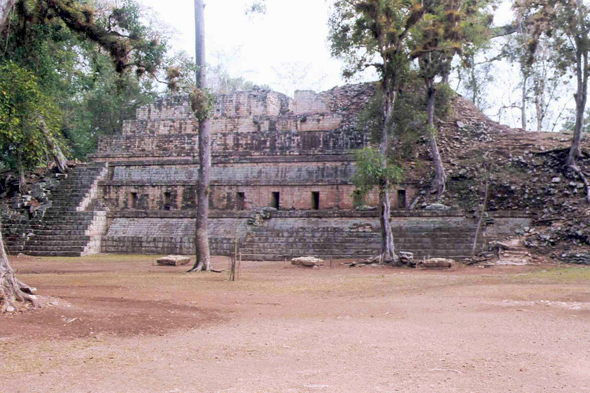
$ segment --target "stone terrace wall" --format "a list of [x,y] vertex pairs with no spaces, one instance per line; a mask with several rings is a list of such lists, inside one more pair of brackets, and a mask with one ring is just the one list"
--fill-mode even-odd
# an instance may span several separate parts
[[[313,213],[297,212],[275,212],[271,219],[256,227],[247,225],[245,215],[213,215],[210,226],[212,252],[217,255],[232,255],[235,230],[238,225],[240,251],[245,259],[262,260],[280,260],[293,257],[311,255],[327,258],[362,258],[378,254],[380,246],[379,221],[374,212],[317,212]],[[476,224],[476,220],[462,216],[460,212],[450,213],[417,212],[412,216],[406,212],[396,211],[392,224],[397,250],[414,252],[416,258],[431,257],[464,258],[470,256]],[[137,218],[133,213],[128,217],[114,218],[110,229],[103,241],[103,252],[161,254],[170,253],[194,254],[193,242],[195,222],[193,218],[175,218],[171,215],[162,214],[158,217]],[[530,219],[522,217],[500,216],[482,234],[477,245],[480,251],[488,241],[501,238],[517,229],[530,225]]]
[[[367,137],[356,125],[356,114],[373,93],[373,85],[352,85],[317,94],[309,91],[296,92],[295,101],[279,93],[266,90],[256,90],[218,96],[212,122],[212,155],[271,155],[338,154],[367,146]],[[97,161],[106,160],[127,159],[135,157],[190,157],[198,155],[198,124],[191,112],[188,96],[175,96],[158,100],[154,104],[138,109],[136,119],[124,122],[123,135],[100,138],[98,151],[93,157]]]
[[[271,131],[252,133],[217,133],[212,135],[212,157],[221,156],[291,155],[328,154],[342,154],[354,149],[363,148],[367,142],[367,138],[362,132],[338,130],[330,132],[318,131],[300,132],[292,131]],[[126,160],[132,158],[159,158],[198,157],[198,136],[194,134],[180,134],[178,135],[151,135],[139,137],[135,135],[124,135],[100,138],[98,152],[93,155],[95,161],[115,161],[119,159]]]

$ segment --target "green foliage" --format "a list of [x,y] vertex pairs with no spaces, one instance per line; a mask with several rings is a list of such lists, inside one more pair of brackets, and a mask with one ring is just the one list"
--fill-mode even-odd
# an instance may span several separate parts
[[[415,73],[410,73],[409,78],[413,82],[407,82],[404,90],[399,93],[395,105],[389,130],[392,140],[393,150],[390,155],[396,162],[401,163],[412,159],[417,141],[427,132],[426,99],[423,86],[419,83]],[[379,143],[385,119],[383,112],[383,92],[378,88],[376,93],[359,114],[358,122],[360,127],[369,135],[372,144]],[[452,101],[455,95],[454,91],[447,85],[439,85],[435,95],[435,114],[437,118],[445,119],[452,115]]]
[[197,120],[202,121],[209,118],[214,109],[215,105],[215,97],[208,91],[200,89],[194,88],[190,94],[191,108]]
[[356,152],[356,171],[353,180],[355,187],[352,196],[357,206],[362,205],[368,192],[372,190],[374,186],[380,186],[387,182],[391,185],[398,183],[403,179],[403,171],[401,167],[390,160],[387,160],[378,150],[371,148],[364,148]]
[[247,6],[245,13],[248,16],[252,17],[253,15],[264,14],[265,14],[267,10],[266,1],[264,0],[254,0],[252,3]]
[[[575,111],[571,110],[568,115],[563,125],[564,130],[570,131],[574,131],[576,123],[576,115]],[[581,132],[585,133],[590,134],[590,110],[586,110],[584,118],[584,125]]]
[[[45,119],[66,141],[73,157],[82,158],[95,150],[100,135],[121,132],[123,119],[132,118],[137,107],[151,103],[157,94],[152,77],[162,68],[166,51],[167,33],[163,28],[154,24],[135,0],[125,0],[114,3],[109,0],[82,1],[62,0],[47,2],[43,0],[36,4],[23,0],[19,0],[3,45],[5,50],[0,54],[0,64],[14,63],[34,76],[39,90],[60,112],[52,121]],[[10,153],[4,159],[12,159]]]
[[452,105],[453,100],[456,95],[455,91],[447,84],[441,84],[437,86],[437,90],[435,96],[435,114],[437,118],[443,119],[447,119],[452,116],[453,112]]
[[345,61],[346,65],[343,73],[345,77],[352,77],[357,73],[373,66],[379,74],[383,84],[384,89],[390,89],[398,83],[398,79],[409,67],[409,57],[410,51],[407,45],[409,31],[422,17],[427,7],[423,6],[421,0],[337,0],[334,4],[333,12],[329,20],[330,34],[329,38],[332,55]]
[[20,163],[25,170],[33,168],[41,164],[49,152],[44,136],[41,130],[43,120],[51,133],[55,135],[59,127],[60,112],[52,99],[43,93],[36,77],[29,71],[12,62],[8,62],[0,66],[0,125],[0,153],[5,164],[13,169],[17,169]]
[[528,51],[527,50],[529,64],[533,64],[540,41],[543,36],[550,38],[548,43],[555,55],[554,60],[557,68],[568,70],[576,67],[576,54],[580,51],[587,53],[590,48],[590,7],[585,0],[517,0],[514,5],[515,10],[519,18],[526,21],[530,32],[530,36],[527,43]]

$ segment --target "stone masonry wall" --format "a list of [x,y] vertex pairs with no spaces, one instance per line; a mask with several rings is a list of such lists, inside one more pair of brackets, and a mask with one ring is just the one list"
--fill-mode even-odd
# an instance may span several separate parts
[[[302,215],[292,212],[283,212],[257,227],[247,225],[245,218],[231,217],[212,217],[210,223],[212,252],[217,255],[232,255],[234,238],[237,224],[239,236],[239,250],[245,259],[264,260],[277,260],[305,255],[313,255],[325,258],[361,258],[378,254],[380,244],[379,219],[369,214],[310,214]],[[395,217],[391,222],[397,250],[413,252],[416,258],[429,257],[463,258],[470,257],[476,221],[454,213],[419,215],[415,217],[404,215]],[[103,242],[103,252],[157,254],[173,253],[194,254],[193,242],[195,222],[193,218],[122,218],[115,218]],[[530,219],[519,217],[500,217],[482,233],[477,250],[482,249],[488,241],[498,239],[497,235],[513,234],[515,229],[530,225]]]
[[[242,193],[245,197],[243,210],[253,210],[271,206],[272,192],[280,192],[280,210],[311,210],[313,206],[312,192],[319,193],[319,209],[353,210],[353,205],[351,195],[354,189],[353,185],[341,184],[332,185],[265,185],[261,186],[235,185],[216,185],[211,188],[210,205],[211,210],[227,210],[232,211],[237,208],[238,193]],[[176,185],[172,184],[162,185],[115,185],[111,184],[104,187],[103,201],[116,211],[121,210],[176,210],[187,211],[195,209],[197,204],[196,185]],[[378,201],[378,190],[373,190],[367,197],[368,205],[376,205]],[[398,194],[394,190],[391,194],[391,204],[395,207],[399,206]],[[410,203],[414,196],[414,191],[410,189],[407,193],[406,204]],[[137,201],[134,208],[132,204],[132,193],[136,195]]]
[[[213,254],[228,255],[232,253],[236,226],[239,230],[241,251],[251,259],[280,259],[293,256],[316,255],[323,257],[363,257],[377,254],[380,245],[379,224],[376,210],[355,211],[353,205],[354,150],[367,146],[369,138],[357,123],[357,114],[374,93],[374,85],[367,84],[341,87],[324,92],[298,91],[293,99],[276,92],[261,89],[218,96],[212,120],[212,163],[210,241]],[[103,252],[161,254],[170,253],[193,254],[198,164],[198,124],[191,112],[188,97],[167,97],[138,110],[136,119],[124,123],[123,135],[101,138],[94,161],[109,161],[109,173],[100,184],[102,201],[109,209],[109,228],[101,243]],[[415,252],[416,256],[465,257],[470,253],[476,221],[462,212],[431,212],[406,210],[416,196],[415,184],[401,184],[390,193],[393,210],[392,226],[398,250]],[[530,223],[526,217],[498,216],[478,240],[481,247],[491,238],[501,238]],[[273,213],[273,218],[256,227],[245,224],[257,209],[278,204],[279,209]],[[378,206],[378,193],[376,189],[367,195],[368,206]]]

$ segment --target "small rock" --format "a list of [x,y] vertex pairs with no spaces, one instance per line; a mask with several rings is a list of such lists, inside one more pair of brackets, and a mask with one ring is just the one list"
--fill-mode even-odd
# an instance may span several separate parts
[[440,203],[435,203],[426,207],[425,210],[444,211],[445,211],[452,209],[448,206],[444,205]]

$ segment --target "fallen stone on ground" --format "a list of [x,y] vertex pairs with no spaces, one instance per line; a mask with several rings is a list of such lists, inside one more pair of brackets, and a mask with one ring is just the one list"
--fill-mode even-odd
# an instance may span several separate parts
[[432,259],[427,259],[420,262],[418,263],[423,267],[429,269],[439,269],[444,268],[451,269],[455,267],[455,261],[451,259],[441,258],[430,258]]
[[297,257],[299,258],[294,258],[291,260],[291,264],[297,266],[312,268],[317,267],[323,266],[323,260],[315,257]]
[[494,265],[515,266],[521,266],[530,265],[532,262],[532,256],[530,252],[528,252],[524,245],[523,238],[519,238],[509,239],[503,242],[494,242],[491,247],[497,252],[498,258]]
[[188,265],[190,262],[190,258],[185,256],[170,255],[168,256],[157,259],[157,265],[162,266],[175,266]]

